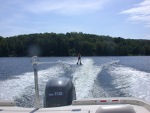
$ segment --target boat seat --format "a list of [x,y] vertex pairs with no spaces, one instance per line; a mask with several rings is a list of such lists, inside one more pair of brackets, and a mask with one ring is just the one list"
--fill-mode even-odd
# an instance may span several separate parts
[[96,113],[136,113],[132,106],[130,105],[114,105],[110,106],[105,106],[99,107],[96,111]]

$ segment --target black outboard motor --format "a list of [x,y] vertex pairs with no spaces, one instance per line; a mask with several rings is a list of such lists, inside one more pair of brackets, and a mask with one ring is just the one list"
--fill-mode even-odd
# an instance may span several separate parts
[[44,107],[55,107],[62,106],[71,105],[73,99],[74,101],[76,98],[75,88],[72,82],[69,78],[65,78],[61,77],[59,78],[54,78],[48,81],[48,84],[47,82],[45,90],[44,103]]

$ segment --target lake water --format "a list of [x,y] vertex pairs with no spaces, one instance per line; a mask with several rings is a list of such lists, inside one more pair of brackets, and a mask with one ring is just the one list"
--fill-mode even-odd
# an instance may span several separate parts
[[[61,76],[71,78],[75,86],[76,91],[77,99],[89,98],[108,97],[132,97],[141,98],[150,102],[150,56],[135,56],[137,57],[131,56],[133,57],[82,57],[82,61],[83,65],[76,65],[77,59],[76,57],[40,57],[39,60],[40,64],[38,66],[39,88],[40,92],[40,96],[41,106],[43,105],[43,99],[45,86],[48,80],[57,77]],[[31,58],[0,58],[0,100],[14,100],[18,106],[27,107],[34,107],[34,81],[33,68],[31,64]]]

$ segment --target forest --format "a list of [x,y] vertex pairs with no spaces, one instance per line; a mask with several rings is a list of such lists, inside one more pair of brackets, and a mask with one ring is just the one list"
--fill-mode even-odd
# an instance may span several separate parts
[[134,39],[125,39],[121,37],[115,37],[100,35],[91,34],[87,34],[80,32],[72,32],[68,33],[45,33],[27,34],[9,37],[3,38],[5,37],[0,36],[0,57],[23,57],[34,56],[34,55],[46,57],[51,56],[75,56],[80,52],[82,56],[129,56],[146,55],[150,55],[150,40]]

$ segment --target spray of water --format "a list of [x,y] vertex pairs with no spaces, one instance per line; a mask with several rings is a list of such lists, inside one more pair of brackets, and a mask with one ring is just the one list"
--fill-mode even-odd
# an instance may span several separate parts
[[97,75],[101,70],[101,68],[94,66],[93,63],[94,63],[92,59],[86,59],[83,61],[83,65],[78,67],[77,69],[76,67],[76,71],[73,74],[73,80],[75,85],[76,91],[77,99],[90,98],[92,98],[92,92],[91,92],[93,88],[94,80],[96,79]]
[[[42,62],[38,64],[42,64],[47,63],[53,64],[52,63],[55,65],[51,65],[48,69],[38,71],[39,85],[39,89],[41,104],[42,105],[45,86],[48,80],[54,78],[54,77],[63,76],[71,78],[75,86],[76,91],[77,99],[89,98],[93,98],[93,93],[100,93],[104,96],[109,96],[109,95],[106,89],[109,89],[106,87],[97,86],[100,84],[96,82],[98,76],[102,76],[102,71],[104,71],[108,73],[109,79],[111,78],[112,79],[110,85],[113,85],[113,87],[121,92],[123,92],[129,96],[143,98],[146,100],[150,101],[150,91],[149,93],[150,85],[150,73],[140,71],[133,68],[127,67],[120,65],[118,60],[112,60],[98,66],[94,65],[94,60],[91,58],[83,58],[82,61],[83,65],[76,65],[76,59],[72,59],[67,61],[49,62]],[[33,107],[34,105],[34,79],[33,72],[29,72],[16,76],[15,77],[15,78],[8,79],[3,81],[0,81],[0,99],[3,100],[13,100],[17,101],[19,106],[28,107]],[[105,81],[104,80],[101,84],[101,85],[105,86],[103,84]]]
[[120,89],[123,92],[127,94],[127,96],[131,96],[133,97],[145,99],[145,100],[150,101],[150,90],[149,92],[150,86],[150,73],[145,72],[137,70],[137,69],[132,68],[119,65],[120,66],[112,67],[108,68],[111,70],[109,70],[111,74],[111,75],[114,79],[113,84],[115,85],[116,89]]

